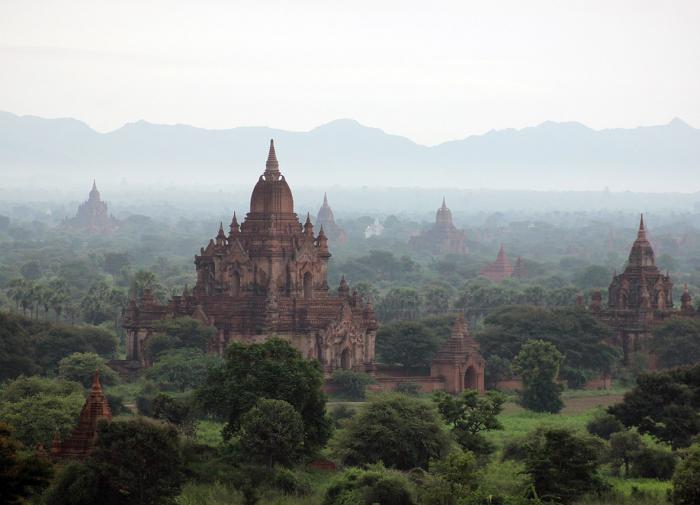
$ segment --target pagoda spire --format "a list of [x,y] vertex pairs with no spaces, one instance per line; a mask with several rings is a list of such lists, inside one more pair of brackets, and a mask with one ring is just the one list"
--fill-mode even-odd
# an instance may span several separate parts
[[237,234],[239,231],[239,224],[237,220],[236,212],[234,211],[233,217],[231,222],[230,225],[230,235],[228,236],[233,236]]
[[446,204],[446,200],[444,195],[443,197],[442,204],[442,209],[446,209],[447,208]]
[[327,195],[327,194],[325,191],[324,193],[323,206],[328,206]]
[[643,213],[641,214],[640,215],[640,223],[637,238],[639,240],[645,240],[647,239],[646,235],[646,231],[644,223]]
[[274,140],[271,138],[270,143],[268,158],[266,164],[266,169],[264,174],[267,180],[278,180],[280,175],[279,167],[279,163],[277,159],[274,144]]

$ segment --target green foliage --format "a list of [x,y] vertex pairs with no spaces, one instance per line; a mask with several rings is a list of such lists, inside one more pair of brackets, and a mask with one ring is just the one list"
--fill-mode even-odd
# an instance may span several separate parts
[[378,319],[383,322],[388,322],[400,320],[412,320],[418,318],[420,314],[422,303],[419,293],[414,288],[392,288],[380,300],[376,307],[376,311]]
[[597,472],[602,453],[602,446],[595,438],[578,434],[569,430],[558,428],[544,428],[530,434],[524,446],[524,457],[525,470],[537,495],[541,500],[568,504],[584,494],[602,490],[605,486]]
[[432,358],[439,348],[441,340],[432,327],[421,321],[402,321],[394,323],[381,325],[376,335],[376,349],[383,363],[396,364],[407,367],[429,366]]
[[522,380],[524,389],[520,396],[520,402],[525,408],[538,412],[559,412],[563,406],[560,396],[562,388],[555,380],[564,357],[552,343],[541,340],[531,340],[524,344],[520,351],[513,361],[513,369],[515,373],[519,374]]
[[146,377],[159,385],[162,389],[183,391],[198,387],[204,383],[210,369],[220,363],[220,357],[210,355],[198,349],[192,348],[169,349],[158,355],[157,361],[146,372]]
[[35,372],[39,369],[34,363],[31,357],[33,349],[29,341],[28,332],[24,329],[18,316],[7,314],[0,312],[0,382],[17,377],[22,374],[30,374]]
[[335,394],[344,399],[356,401],[360,401],[365,399],[367,386],[374,382],[373,378],[369,375],[365,373],[348,370],[336,370],[332,375],[332,382],[336,389]]
[[700,433],[700,364],[693,367],[643,374],[638,377],[636,387],[625,394],[623,402],[608,408],[609,412],[616,417],[626,426],[636,426],[641,434],[647,433],[669,443],[674,448],[688,446],[694,436]]
[[304,449],[311,452],[323,446],[330,436],[331,420],[326,416],[325,409],[326,398],[322,390],[323,376],[318,361],[304,359],[299,352],[284,340],[273,338],[262,343],[249,345],[233,343],[227,347],[223,363],[211,370],[205,382],[198,391],[198,396],[206,410],[225,420],[224,437],[228,439],[238,430],[242,415],[249,410],[262,398],[284,400],[291,404],[301,416],[304,424]]
[[40,443],[49,448],[55,430],[58,430],[62,437],[66,436],[72,429],[84,403],[83,390],[80,384],[59,379],[49,379],[37,377],[21,377],[4,385],[0,395],[0,420],[15,427],[15,437],[27,446],[33,446]]
[[215,332],[213,327],[204,325],[198,320],[188,317],[179,317],[158,322],[154,331],[158,333],[147,340],[146,347],[146,354],[149,360],[156,361],[161,353],[174,349],[191,348],[206,352],[209,343]]
[[374,465],[367,469],[351,468],[336,477],[327,490],[322,505],[417,505],[415,491],[411,483],[403,473],[386,469],[380,465]]
[[700,362],[700,321],[689,318],[672,318],[668,321],[653,329],[653,337],[650,347],[658,357],[658,365],[667,368],[686,365],[691,365]]
[[395,393],[403,394],[409,396],[417,396],[421,393],[421,388],[419,384],[412,382],[399,382],[395,388]]
[[586,426],[587,431],[593,435],[597,436],[606,440],[609,440],[612,434],[619,432],[624,430],[624,426],[616,417],[605,411],[599,411],[594,418],[590,420]]
[[430,473],[439,477],[452,486],[466,490],[475,488],[478,481],[478,467],[476,458],[471,452],[453,451],[442,459],[438,460],[431,460],[429,467]]
[[79,326],[60,324],[47,325],[41,332],[31,336],[35,349],[36,362],[46,371],[52,371],[56,369],[60,360],[76,352],[90,352],[95,353],[105,358],[113,358],[116,352],[117,340],[114,334],[104,329],[89,325]]
[[155,396],[152,401],[150,406],[152,418],[164,421],[172,425],[183,434],[190,437],[196,436],[196,422],[194,409],[191,402],[186,399],[176,399],[168,395],[162,393]]
[[59,362],[58,371],[60,377],[66,380],[80,383],[85,387],[90,387],[95,370],[99,370],[101,383],[108,386],[116,384],[119,380],[118,375],[106,364],[106,360],[95,353],[74,353],[64,358]]
[[306,496],[310,494],[312,490],[310,481],[299,472],[295,472],[286,468],[280,468],[275,471],[272,482],[272,486],[276,489],[282,491],[285,495]]
[[494,355],[511,362],[523,346],[532,339],[540,339],[551,343],[564,355],[567,367],[584,371],[609,372],[619,358],[619,353],[605,342],[612,334],[611,329],[587,312],[574,308],[550,309],[528,306],[508,306],[494,310],[485,320],[485,327],[475,335],[481,346],[481,351],[488,362]]
[[700,445],[695,444],[686,451],[682,460],[677,467],[674,473],[672,480],[673,489],[671,495],[671,500],[674,505],[695,505],[700,503]]
[[347,465],[358,465],[382,462],[388,466],[405,470],[417,467],[427,468],[430,459],[439,459],[446,453],[451,444],[435,409],[429,402],[399,395],[385,395],[378,397],[363,405],[355,416],[347,421],[342,429],[337,432],[332,444],[335,454]]
[[245,460],[267,465],[269,469],[276,464],[288,466],[296,462],[302,453],[303,439],[303,422],[299,413],[287,401],[262,398],[258,401],[255,406],[241,417],[240,427],[237,433],[242,454]]
[[344,420],[352,418],[356,414],[356,409],[346,404],[339,404],[331,408],[330,415],[335,427],[338,428],[342,426]]
[[100,502],[112,505],[153,505],[174,503],[174,499],[179,493],[184,480],[183,465],[178,439],[177,431],[171,427],[150,422],[142,418],[126,421],[101,422],[99,426],[97,444],[88,464],[98,477]]
[[434,393],[433,400],[437,403],[438,409],[443,419],[451,428],[453,435],[462,448],[480,456],[485,456],[493,452],[493,446],[483,437],[482,432],[487,431],[504,429],[497,416],[502,412],[505,397],[497,391],[490,391],[482,397],[475,390],[465,390],[458,398],[442,392]]
[[52,485],[47,491],[44,496],[45,505],[90,505],[103,502],[103,498],[100,493],[98,477],[95,471],[85,463],[81,462],[70,462],[61,469]]
[[613,464],[618,467],[624,464],[625,472],[625,477],[629,477],[630,473],[629,471],[631,462],[636,459],[642,447],[642,441],[640,436],[635,430],[624,430],[612,434],[609,441],[610,445],[610,454]]
[[0,502],[10,505],[26,503],[25,499],[37,494],[47,486],[52,475],[52,466],[48,460],[37,455],[21,456],[23,445],[14,439],[11,426],[0,422]]
[[632,477],[665,480],[669,480],[673,475],[676,466],[677,458],[673,452],[665,448],[657,447],[642,447],[635,456],[631,467],[630,474]]

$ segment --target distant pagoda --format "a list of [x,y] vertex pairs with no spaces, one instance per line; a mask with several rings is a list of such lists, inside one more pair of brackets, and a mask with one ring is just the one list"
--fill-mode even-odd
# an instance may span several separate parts
[[323,203],[317,214],[316,225],[323,229],[329,241],[329,242],[341,245],[347,243],[347,236],[344,230],[338,226],[334,219],[334,215],[332,210],[328,203],[327,194],[324,193]]
[[445,381],[445,391],[453,394],[458,393],[466,389],[471,389],[481,392],[485,392],[484,381],[485,361],[480,352],[478,342],[470,335],[462,313],[460,314],[454,323],[450,337],[444,343],[436,354],[431,363],[431,377],[443,377]]
[[112,421],[112,414],[107,399],[103,392],[99,377],[99,373],[97,369],[93,376],[92,386],[81,412],[77,426],[65,441],[61,442],[58,432],[56,432],[52,445],[51,454],[54,459],[66,458],[85,459],[92,451],[96,442],[98,422],[102,420]]
[[96,186],[96,182],[93,180],[93,185],[89,195],[89,199],[80,205],[76,214],[73,218],[66,221],[66,223],[69,227],[85,231],[92,234],[111,234],[117,227],[117,222],[115,218],[108,214],[107,204],[101,200],[101,196]]
[[466,236],[464,232],[456,228],[453,223],[451,211],[446,205],[445,199],[443,197],[442,205],[437,211],[434,225],[429,229],[418,235],[411,238],[409,244],[413,249],[430,251],[434,254],[450,254],[465,255],[468,251],[466,244]]
[[507,278],[510,278],[513,274],[514,269],[506,255],[503,245],[501,245],[495,262],[489,264],[482,268],[480,272],[480,275],[494,282],[500,282]]

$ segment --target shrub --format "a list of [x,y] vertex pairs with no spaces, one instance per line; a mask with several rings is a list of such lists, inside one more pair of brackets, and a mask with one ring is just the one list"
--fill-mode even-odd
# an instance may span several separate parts
[[588,432],[605,440],[609,440],[612,434],[622,431],[625,429],[623,424],[614,416],[604,411],[599,411],[591,421],[589,421],[586,427]]
[[312,491],[312,486],[308,479],[296,472],[282,467],[275,472],[272,482],[273,487],[287,495],[305,496],[310,494]]
[[331,484],[327,490],[322,505],[372,505],[376,503],[383,505],[415,505],[416,503],[414,487],[404,474],[396,471],[388,470],[380,465],[374,465],[367,469],[352,468],[339,475]]
[[359,372],[355,372],[348,370],[338,370],[333,373],[332,378],[333,385],[336,387],[336,394],[346,399],[360,401],[365,399],[366,391],[366,387],[373,382],[372,377],[365,373]]
[[356,411],[354,408],[346,404],[340,404],[331,409],[330,415],[333,421],[336,428],[338,428],[342,426],[344,420],[352,418],[355,415]]
[[673,475],[676,465],[676,456],[672,451],[665,449],[654,447],[644,447],[638,453],[632,462],[631,471],[631,476],[639,478],[652,478],[662,480],[669,480]]
[[421,390],[420,385],[415,383],[409,382],[399,382],[396,386],[395,390],[397,393],[404,394],[410,396],[418,396]]
[[673,476],[672,481],[673,486],[671,496],[671,500],[674,505],[695,505],[700,503],[700,445],[697,444],[690,447],[686,452],[685,456],[676,469]]

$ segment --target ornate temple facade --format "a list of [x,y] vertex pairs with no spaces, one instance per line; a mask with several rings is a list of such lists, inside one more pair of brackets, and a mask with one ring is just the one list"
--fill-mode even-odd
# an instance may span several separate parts
[[335,222],[333,212],[330,206],[329,206],[326,193],[324,193],[323,203],[317,214],[316,226],[323,228],[330,243],[342,245],[347,242],[347,236],[344,230]]
[[98,422],[102,420],[111,421],[112,416],[108,401],[103,392],[99,377],[99,372],[96,370],[93,376],[92,387],[81,412],[77,426],[66,440],[62,442],[58,433],[54,435],[51,451],[51,455],[53,459],[67,458],[84,459],[91,453],[96,441]]
[[73,218],[66,221],[66,225],[72,228],[83,230],[95,234],[111,234],[117,227],[117,222],[115,218],[108,213],[107,204],[101,200],[101,196],[96,186],[96,181],[93,181],[93,185],[88,199],[80,205],[76,214]]
[[344,278],[336,290],[331,291],[326,280],[328,261],[331,256],[324,228],[315,231],[308,215],[303,226],[294,211],[293,196],[286,179],[280,172],[273,141],[271,141],[265,171],[259,178],[252,192],[249,211],[240,227],[235,212],[227,233],[221,225],[217,234],[195,257],[197,280],[193,291],[185,290],[181,296],[173,296],[167,305],[160,305],[146,289],[140,300],[131,299],[125,312],[124,327],[127,333],[127,358],[147,365],[143,347],[153,332],[156,321],[169,317],[190,316],[216,328],[216,335],[210,346],[210,351],[222,354],[228,342],[259,342],[273,335],[287,339],[307,357],[318,359],[327,373],[339,368],[370,372],[374,366],[376,321],[372,304],[350,289]]
[[438,255],[450,254],[465,255],[468,251],[466,244],[466,236],[464,232],[456,228],[453,223],[451,211],[446,205],[445,199],[443,198],[442,206],[437,210],[435,222],[433,226],[419,235],[410,238],[409,244],[413,249],[429,251]]
[[603,306],[601,293],[597,291],[592,293],[589,309],[613,328],[616,332],[617,344],[622,347],[624,362],[628,364],[631,354],[643,348],[645,340],[650,337],[653,326],[677,315],[693,317],[697,314],[693,306],[691,298],[686,288],[681,298],[681,311],[674,310],[673,291],[673,284],[668,273],[663,274],[655,264],[655,253],[649,241],[642,216],[636,238],[630,251],[627,266],[621,274],[614,273],[609,289],[607,306]]
[[503,245],[501,245],[495,262],[489,264],[482,268],[480,272],[480,275],[494,282],[500,282],[507,278],[510,278],[513,274],[513,267],[508,258],[505,252]]

